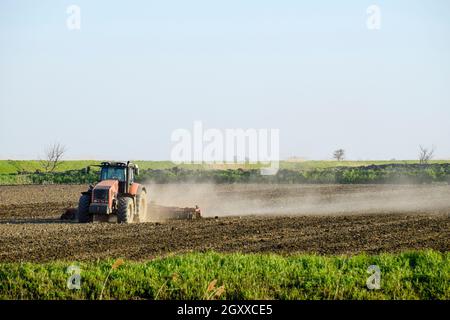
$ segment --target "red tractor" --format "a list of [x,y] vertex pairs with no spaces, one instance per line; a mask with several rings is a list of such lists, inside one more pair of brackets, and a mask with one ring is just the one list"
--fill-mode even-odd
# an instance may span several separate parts
[[145,220],[147,212],[147,193],[145,187],[140,184],[134,182],[134,177],[139,174],[139,170],[138,166],[128,161],[127,163],[121,162],[102,162],[100,166],[100,182],[94,186],[90,186],[89,191],[83,192],[79,200],[79,204],[77,214],[78,222],[83,223],[91,222],[95,220],[105,220],[109,221],[111,217],[117,216],[117,223],[130,223]]

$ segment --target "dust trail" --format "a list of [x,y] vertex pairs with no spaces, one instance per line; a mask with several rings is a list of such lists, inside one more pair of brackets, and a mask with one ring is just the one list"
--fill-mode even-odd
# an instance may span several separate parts
[[160,205],[171,206],[190,206],[199,205],[204,216],[255,215],[327,215],[334,214],[402,212],[443,211],[450,212],[450,186],[446,185],[320,185],[240,184],[226,185],[204,184],[149,184],[148,187],[150,200]]

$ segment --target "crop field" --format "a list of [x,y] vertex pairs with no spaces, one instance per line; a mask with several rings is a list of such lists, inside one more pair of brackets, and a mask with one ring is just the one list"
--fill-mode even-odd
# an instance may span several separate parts
[[[204,219],[160,221],[154,218],[150,212],[145,223],[122,225],[111,223],[80,224],[58,219],[67,208],[76,208],[79,194],[87,185],[48,185],[0,186],[0,298],[78,298],[97,299],[100,293],[94,279],[102,278],[116,258],[125,259],[125,265],[112,278],[111,286],[105,293],[104,298],[176,298],[204,298],[210,296],[205,291],[210,281],[217,280],[217,289],[224,285],[227,290],[216,297],[211,291],[211,298],[328,299],[404,298],[413,299],[450,299],[449,279],[450,265],[448,253],[450,246],[450,185],[364,185],[188,184],[149,184],[149,201],[162,205],[191,206],[198,204],[202,209]],[[67,291],[61,283],[65,268],[75,262],[86,270],[88,287],[77,292]],[[364,285],[367,266],[374,261],[383,261],[387,279],[385,291],[369,292]],[[274,272],[282,272],[286,277],[267,282]],[[152,279],[147,284],[138,272],[148,275]],[[246,274],[253,272],[262,275],[257,280]],[[239,270],[241,278],[232,277]]]

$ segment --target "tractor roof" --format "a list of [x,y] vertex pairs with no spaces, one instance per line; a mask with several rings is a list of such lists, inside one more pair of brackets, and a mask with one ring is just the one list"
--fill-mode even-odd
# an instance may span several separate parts
[[137,168],[138,166],[130,162],[131,161],[125,162],[116,162],[112,161],[114,162],[102,162],[100,166],[103,167],[124,167],[124,168],[128,167],[133,168]]

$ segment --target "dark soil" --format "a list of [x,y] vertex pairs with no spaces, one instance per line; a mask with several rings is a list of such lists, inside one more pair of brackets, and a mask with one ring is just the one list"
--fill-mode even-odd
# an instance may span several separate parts
[[[382,210],[349,214],[323,215],[295,215],[233,216],[214,218],[214,212],[210,211],[207,218],[199,220],[153,222],[125,225],[106,223],[80,224],[58,219],[66,208],[76,206],[80,192],[85,186],[17,186],[13,187],[0,187],[0,262],[68,260],[73,261],[120,257],[135,260],[143,260],[173,253],[213,250],[224,252],[270,252],[286,254],[297,252],[325,254],[344,254],[394,252],[415,249],[433,249],[447,252],[450,248],[450,211],[446,208],[400,212],[392,212]],[[284,197],[283,188],[293,188],[274,185],[271,189],[267,186],[257,195],[253,189],[249,191],[248,197]],[[341,188],[328,186],[326,190],[330,194],[343,192]],[[227,194],[233,193],[229,186],[223,186]],[[238,190],[240,197],[245,196],[245,190]],[[294,196],[293,191],[289,189],[290,198]],[[357,188],[364,189],[365,185]]]

